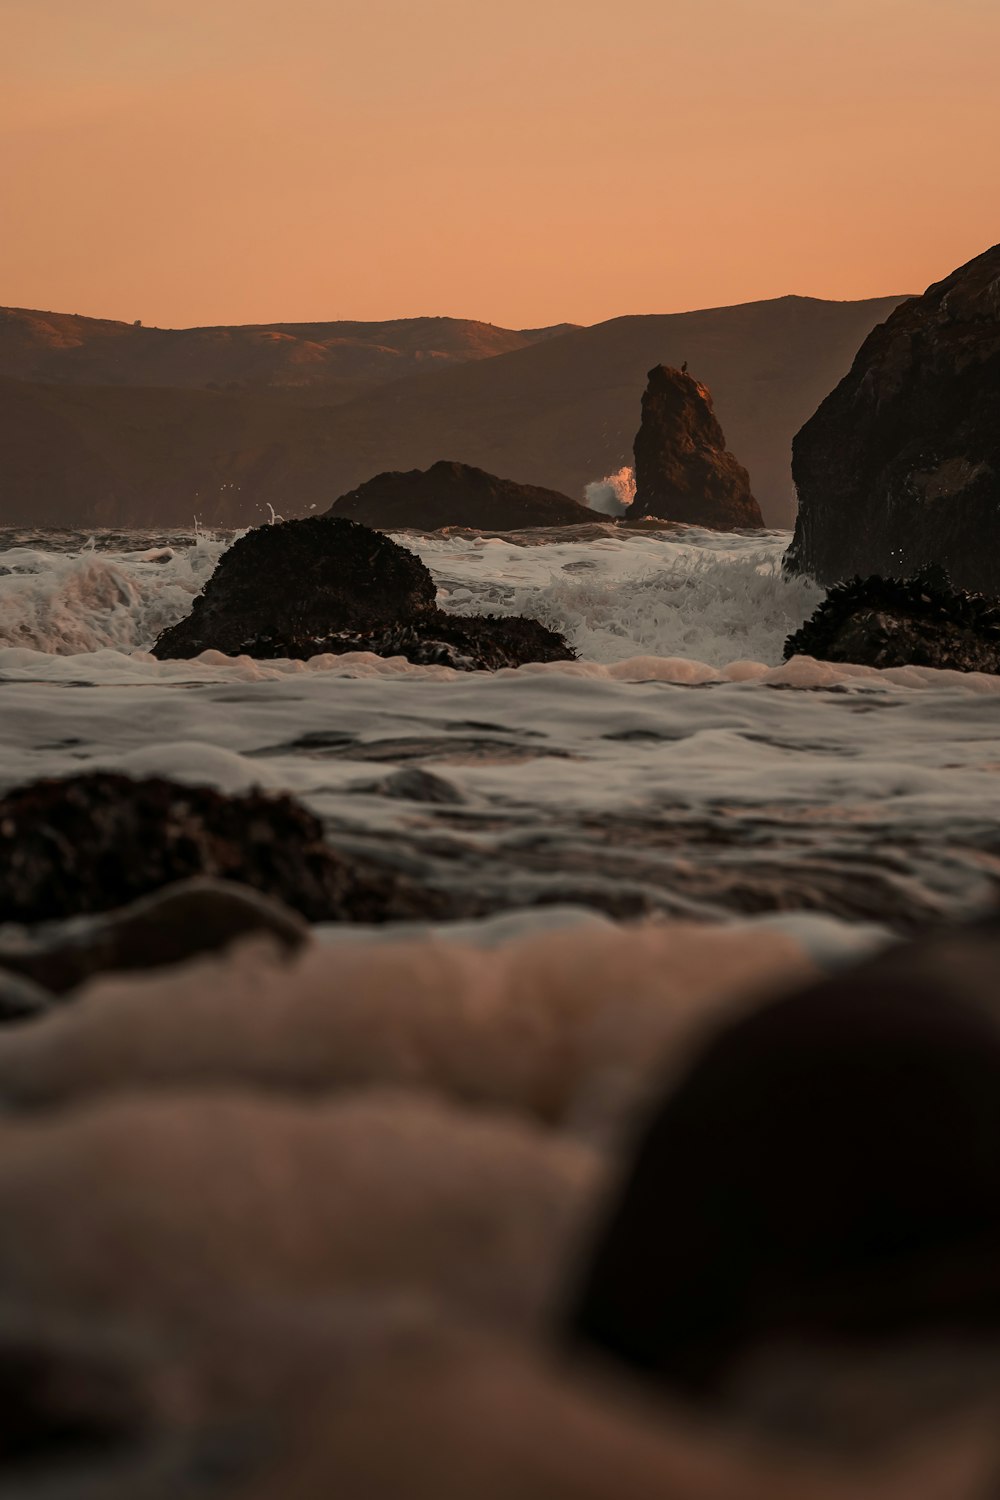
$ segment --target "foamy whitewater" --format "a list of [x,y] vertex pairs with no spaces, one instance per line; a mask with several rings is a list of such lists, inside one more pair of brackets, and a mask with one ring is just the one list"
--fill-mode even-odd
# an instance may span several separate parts
[[[184,534],[0,532],[0,786],[99,767],[176,777],[232,791],[254,785],[294,792],[323,817],[339,847],[369,850],[445,888],[477,890],[502,924],[549,921],[595,907],[615,917],[656,914],[771,922],[830,938],[822,917],[906,933],[943,916],[974,913],[988,903],[1000,863],[995,827],[1000,802],[1000,678],[908,668],[885,672],[782,658],[783,642],[822,597],[815,585],[780,575],[787,534],[727,535],[677,528],[628,534],[598,520],[591,529],[484,537],[469,533],[398,536],[430,566],[446,610],[530,614],[567,634],[581,661],[476,675],[360,654],[301,662],[257,662],[208,652],[196,661],[159,663],[147,653],[158,632],[184,615],[232,537]],[[454,799],[432,802],[390,778],[406,767],[429,772],[447,782]]]

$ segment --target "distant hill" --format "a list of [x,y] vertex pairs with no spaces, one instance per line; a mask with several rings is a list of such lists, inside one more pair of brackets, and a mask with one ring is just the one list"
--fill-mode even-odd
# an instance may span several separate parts
[[694,376],[710,387],[729,448],[749,470],[753,489],[769,524],[791,525],[795,509],[790,463],[792,437],[849,368],[864,338],[905,298],[894,297],[855,302],[833,302],[791,296],[775,300],[680,314],[623,317],[473,366],[403,382],[345,405],[333,417],[345,489],[379,469],[426,467],[437,457],[448,457],[582,499],[584,485],[629,463],[648,370],[657,363],[680,366],[686,359]]
[[530,330],[511,330],[475,321],[441,317],[414,318],[381,322],[280,323],[167,330],[124,322],[18,308],[1,308],[0,313],[0,376],[45,383],[206,389],[255,393],[265,391],[322,404],[345,400],[375,386],[429,369],[446,367],[517,350],[566,331],[572,325]]
[[[689,364],[693,374],[710,386],[729,447],[748,469],[767,522],[789,526],[795,512],[789,462],[792,436],[845,373],[864,338],[903,298],[842,302],[789,297],[684,314],[624,317],[591,327],[517,333],[442,318],[381,325],[271,325],[269,332],[288,331],[301,355],[296,328],[410,329],[412,361],[423,347],[417,326],[436,328],[443,359],[427,370],[352,395],[323,393],[331,372],[295,387],[276,383],[301,366],[280,340],[247,345],[263,353],[257,375],[246,358],[239,391],[198,388],[194,377],[222,367],[190,354],[187,381],[172,373],[173,390],[143,384],[138,375],[167,365],[129,365],[138,373],[113,384],[86,384],[85,366],[108,380],[97,336],[59,355],[62,316],[38,314],[54,332],[20,332],[35,363],[14,360],[15,334],[0,335],[0,369],[20,375],[0,381],[0,524],[185,525],[197,514],[205,525],[251,525],[266,515],[268,503],[285,516],[322,508],[381,470],[426,468],[442,457],[581,498],[585,484],[629,462],[647,372],[655,363]],[[184,339],[212,335],[229,351],[249,330],[194,330],[173,335],[111,323],[108,347],[141,349],[128,334]],[[55,384],[42,347],[46,337],[56,340],[51,357],[80,372],[75,383]],[[526,340],[515,348],[489,353],[493,339]],[[475,345],[482,329],[479,355],[456,356]],[[71,350],[91,349],[93,367]],[[330,367],[349,356],[329,354]]]

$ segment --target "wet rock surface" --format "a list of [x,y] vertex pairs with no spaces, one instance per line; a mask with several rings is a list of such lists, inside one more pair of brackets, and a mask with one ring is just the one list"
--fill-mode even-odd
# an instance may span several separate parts
[[795,437],[792,469],[800,501],[794,539],[786,560],[788,567],[832,584],[858,574],[907,575],[928,562],[944,566],[958,587],[1000,595],[1000,246],[995,246],[901,306],[865,340],[850,371]]
[[[282,902],[311,921],[376,921],[439,915],[442,903],[433,893],[370,860],[339,854],[325,844],[321,822],[292,798],[253,792],[227,797],[209,788],[183,785],[160,778],[137,780],[114,773],[95,772],[65,779],[43,780],[12,792],[0,801],[0,912],[6,922],[29,924],[115,909],[178,881],[200,876],[236,881]],[[102,942],[121,956],[157,918],[155,907],[132,912],[104,929]],[[176,944],[190,952],[180,913],[206,899],[190,892],[167,903],[163,953],[170,946],[169,925],[174,919]],[[230,932],[240,920],[231,902],[209,899],[206,917]]]
[[559,492],[502,478],[462,462],[440,461],[426,470],[384,472],[337,499],[330,512],[384,530],[415,529],[434,530],[452,527],[512,530],[528,526],[547,527],[593,523],[594,513],[587,507]]
[[857,578],[834,587],[809,620],[785,642],[785,660],[799,654],[834,662],[864,664],[878,669],[910,665],[995,674],[1000,672],[1000,604],[995,599],[953,588],[944,570],[931,564],[906,580],[879,577]]
[[17,1003],[16,989],[9,997],[6,989],[19,974],[27,991],[32,982],[56,994],[71,990],[95,974],[152,968],[179,963],[203,953],[220,951],[251,935],[266,936],[290,953],[307,941],[308,927],[301,917],[281,902],[237,882],[200,877],[170,885],[111,913],[26,928],[0,927],[0,1019],[4,1014],[4,1004]]
[[642,402],[642,421],[634,443],[636,494],[630,513],[638,521],[647,516],[720,530],[763,527],[763,516],[752,494],[748,472],[727,449],[724,433],[715,415],[710,390],[686,372],[659,364],[650,371]]
[[429,570],[416,555],[360,523],[328,514],[255,529],[239,539],[223,555],[188,617],[161,633],[151,650],[160,659],[186,659],[208,650],[263,659],[306,659],[319,655],[366,651],[387,657],[401,656],[417,664],[443,664],[459,670],[495,669],[529,662],[571,660],[575,656],[562,637],[535,621],[519,617],[453,616],[435,608],[436,589]]

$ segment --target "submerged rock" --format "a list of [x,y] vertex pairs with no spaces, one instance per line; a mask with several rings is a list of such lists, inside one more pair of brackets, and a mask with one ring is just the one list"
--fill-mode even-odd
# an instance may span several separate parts
[[865,340],[850,371],[794,439],[792,468],[800,502],[795,534],[786,559],[789,567],[831,584],[855,575],[910,573],[929,561],[943,565],[958,586],[1000,595],[1000,244],[901,306]]
[[307,924],[284,903],[234,881],[200,877],[175,883],[114,912],[22,929],[0,928],[0,1019],[4,1018],[5,987],[17,973],[55,993],[68,992],[95,974],[126,970],[143,970],[183,962],[200,954],[222,950],[252,934],[269,936],[287,951],[294,951],[308,939]]
[[807,622],[785,642],[784,659],[804,654],[822,660],[886,668],[912,665],[969,672],[1000,673],[1000,602],[953,588],[944,570],[931,564],[907,580],[877,577],[857,578],[832,588]]
[[[319,819],[291,797],[254,792],[228,797],[210,788],[178,784],[162,778],[136,780],[115,773],[95,772],[65,779],[46,779],[15,790],[0,800],[0,912],[4,921],[27,924],[116,909],[177,881],[203,876],[238,882],[282,902],[311,921],[380,921],[439,916],[451,903],[390,869],[328,848]],[[145,924],[157,925],[156,911],[147,907],[125,914],[122,926],[104,929],[110,951],[129,952]],[[180,921],[174,928],[178,954],[189,954],[193,940]],[[161,942],[159,962],[167,962],[167,950]]]
[[642,422],[634,443],[636,493],[629,514],[639,520],[648,515],[718,530],[763,528],[763,516],[751,492],[748,472],[726,448],[725,436],[715,415],[709,389],[684,371],[661,365],[649,371],[647,387],[642,399]]
[[720,1393],[741,1365],[772,1350],[862,1351],[926,1340],[971,1341],[1000,1336],[1000,1211],[996,1167],[1000,1146],[1000,1031],[995,1001],[997,933],[973,932],[971,972],[941,961],[940,942],[903,947],[736,1021],[708,1046],[653,1119],[592,1262],[572,1317],[573,1333],[651,1379],[693,1394]]
[[378,794],[390,798],[433,804],[452,805],[465,803],[465,799],[454,783],[419,766],[407,766],[396,771],[371,789]]
[[318,655],[368,651],[386,657],[401,656],[417,664],[444,664],[463,671],[517,666],[528,662],[572,660],[575,655],[564,639],[538,622],[521,617],[455,616],[435,608],[435,583],[421,559],[386,536],[351,520],[329,514],[255,529],[236,541],[222,556],[203,593],[195,599],[190,616],[162,633],[151,650],[160,659],[192,658],[209,649],[261,659],[306,659]]
[[587,506],[555,491],[502,478],[472,466],[452,461],[439,461],[427,470],[392,471],[379,474],[337,500],[330,512],[382,529],[414,528],[426,530],[460,527],[500,530],[593,523],[595,515]]

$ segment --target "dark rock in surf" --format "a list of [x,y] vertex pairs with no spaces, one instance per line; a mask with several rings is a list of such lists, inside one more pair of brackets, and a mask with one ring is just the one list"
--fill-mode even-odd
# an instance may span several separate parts
[[456,805],[465,803],[463,795],[453,783],[434,773],[417,766],[409,766],[396,771],[371,789],[377,794],[394,799],[411,800],[429,804]]
[[770,1349],[863,1350],[904,1346],[913,1339],[1000,1337],[1000,1044],[994,980],[1000,948],[997,934],[976,934],[972,980],[931,944],[904,947],[734,1022],[708,1046],[653,1118],[596,1251],[572,1314],[572,1334],[651,1379],[696,1397],[720,1392],[743,1366]]
[[340,631],[365,631],[434,614],[436,591],[431,575],[420,559],[379,533],[344,519],[319,516],[256,528],[237,540],[221,557],[203,593],[196,598],[189,617],[163,632],[152,650],[159,658],[188,658],[210,648],[229,655],[286,656],[300,658],[318,653],[317,641]]
[[468,671],[574,659],[574,654],[562,637],[535,621],[521,617],[455,616],[435,608],[435,583],[421,559],[387,537],[357,522],[328,515],[259,528],[244,535],[224,554],[188,617],[162,633],[151,651],[161,659],[193,657],[208,649],[260,659],[307,659],[318,655],[368,651],[384,657],[401,656],[415,664],[441,664]]
[[3,1019],[5,969],[14,971],[55,993],[66,993],[97,973],[149,969],[179,963],[205,953],[220,951],[251,935],[266,935],[287,951],[294,951],[308,939],[308,925],[284,903],[234,881],[199,877],[166,886],[126,907],[108,913],[45,924],[29,929],[0,929],[0,1015]]
[[[65,779],[46,779],[15,790],[0,800],[0,912],[6,922],[29,924],[116,909],[175,882],[202,875],[240,883],[284,903],[310,921],[376,921],[435,918],[449,910],[445,898],[372,861],[341,854],[326,845],[320,821],[291,797],[255,791],[228,797],[208,787],[182,785],[160,778],[137,780],[114,773],[96,772]],[[179,944],[190,952],[190,939],[177,936]]]
[[876,577],[855,579],[832,588],[808,621],[784,643],[785,660],[799,654],[823,660],[884,668],[913,665],[971,672],[1000,673],[1000,602],[953,588],[944,570],[932,565],[906,580]]
[[387,531],[408,528],[435,530],[453,527],[508,531],[529,527],[549,527],[594,523],[594,512],[583,504],[557,492],[504,479],[467,464],[441,460],[427,470],[392,471],[379,474],[337,500],[330,511]]
[[792,468],[800,502],[794,538],[786,558],[787,567],[832,584],[857,574],[908,575],[927,563],[940,563],[959,587],[1000,595],[1000,244],[900,306],[867,337],[847,375],[794,438]]
[[642,399],[642,421],[634,442],[636,494],[629,515],[638,521],[647,516],[719,530],[752,529],[764,527],[761,511],[751,492],[748,472],[727,449],[724,434],[715,414],[709,389],[685,372],[661,364],[649,372],[647,387]]

